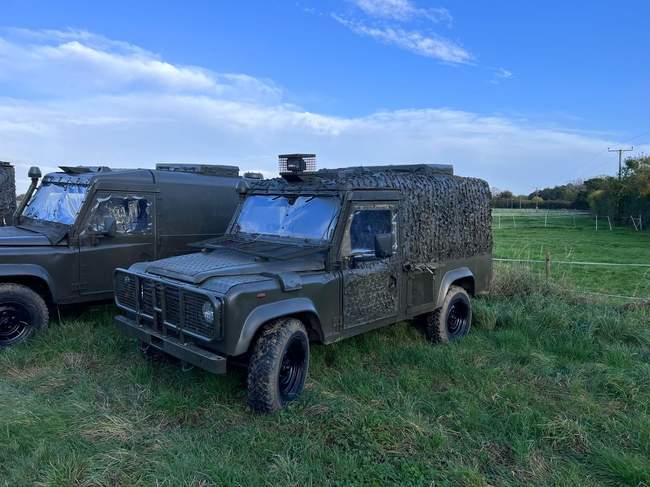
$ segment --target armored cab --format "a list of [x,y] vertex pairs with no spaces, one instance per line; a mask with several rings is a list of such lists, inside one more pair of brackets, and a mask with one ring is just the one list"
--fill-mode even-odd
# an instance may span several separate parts
[[281,157],[282,178],[251,182],[224,237],[200,242],[201,252],[137,265],[116,272],[116,303],[123,313],[115,319],[118,326],[145,345],[215,373],[225,373],[228,359],[247,358],[249,405],[260,411],[274,411],[301,394],[307,372],[310,342],[329,343],[406,319],[423,319],[430,340],[446,342],[467,335],[471,324],[471,297],[486,290],[491,276],[491,222],[488,185],[482,180],[455,176],[450,165],[405,165],[313,170],[309,160],[313,155],[290,154]]
[[164,164],[155,169],[112,169],[105,167],[62,167],[61,171],[46,175],[37,189],[41,174],[37,167],[30,169],[31,186],[15,216],[15,226],[0,228],[0,348],[20,342],[48,324],[49,309],[56,305],[112,299],[113,294],[113,275],[115,268],[129,266],[135,262],[159,259],[192,251],[187,244],[223,234],[239,201],[238,187],[245,181],[235,166],[215,166]]

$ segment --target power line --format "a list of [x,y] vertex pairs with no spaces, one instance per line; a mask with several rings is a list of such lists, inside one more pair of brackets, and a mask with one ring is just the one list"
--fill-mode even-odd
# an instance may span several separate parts
[[646,135],[650,134],[650,130],[649,130],[642,133],[624,141],[622,142],[624,143],[628,143],[641,137]]
[[[578,176],[580,177],[584,176],[587,172],[592,170],[591,168],[592,164],[598,162],[601,158],[601,154],[604,159],[604,150],[601,150],[594,153],[586,164],[581,164],[577,172]],[[647,130],[631,137],[625,140],[621,141],[621,144],[625,144],[638,139],[642,137],[650,134],[650,130]],[[596,167],[601,168],[607,164],[603,158],[603,162]]]

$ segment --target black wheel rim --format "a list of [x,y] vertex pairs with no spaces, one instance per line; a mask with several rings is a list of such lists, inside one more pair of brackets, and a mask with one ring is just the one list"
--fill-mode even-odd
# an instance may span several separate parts
[[27,308],[23,304],[12,302],[0,304],[0,346],[7,346],[18,342],[24,339],[30,331],[30,314]]
[[290,340],[285,349],[281,362],[278,383],[280,396],[283,402],[294,400],[301,393],[303,386],[305,377],[307,362],[307,351],[304,339],[299,335],[294,335]]
[[470,308],[468,303],[461,299],[455,299],[450,303],[448,311],[446,323],[447,333],[450,339],[454,339],[459,338],[467,334],[470,324]]

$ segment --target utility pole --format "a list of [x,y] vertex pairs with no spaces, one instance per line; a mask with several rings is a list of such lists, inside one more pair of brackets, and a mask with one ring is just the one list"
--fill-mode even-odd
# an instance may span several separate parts
[[619,166],[618,175],[619,181],[622,177],[622,158],[623,152],[629,152],[633,150],[633,146],[629,148],[620,148],[616,149],[608,148],[608,152],[618,152],[619,158]]

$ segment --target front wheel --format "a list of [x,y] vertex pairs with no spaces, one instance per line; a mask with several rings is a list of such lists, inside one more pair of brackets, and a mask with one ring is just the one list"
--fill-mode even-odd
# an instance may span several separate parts
[[270,413],[281,409],[289,402],[297,399],[303,391],[309,363],[309,339],[304,326],[300,320],[293,318],[275,320],[264,327],[256,342],[249,362],[248,373],[248,403],[251,408],[257,411]]
[[46,328],[49,320],[47,305],[41,296],[26,286],[15,284],[1,284],[0,289],[0,348],[12,346],[26,340],[37,332]]
[[468,334],[471,326],[472,314],[470,299],[466,290],[458,286],[451,286],[440,308],[426,316],[426,330],[427,338],[433,342],[447,343],[461,338]]

